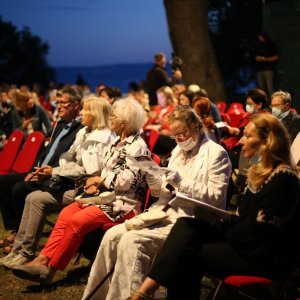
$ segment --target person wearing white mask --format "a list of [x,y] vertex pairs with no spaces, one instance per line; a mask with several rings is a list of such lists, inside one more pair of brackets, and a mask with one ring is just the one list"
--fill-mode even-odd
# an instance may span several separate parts
[[[97,299],[101,300],[126,299],[138,288],[149,271],[151,263],[157,253],[161,248],[172,227],[178,218],[185,216],[194,216],[194,207],[180,206],[169,206],[168,202],[172,199],[172,187],[188,196],[216,207],[224,209],[226,204],[227,188],[231,170],[231,164],[228,156],[224,148],[207,138],[203,130],[203,126],[199,118],[193,109],[187,106],[178,106],[168,117],[171,135],[177,144],[172,153],[165,176],[156,177],[148,173],[146,177],[152,196],[160,197],[147,211],[123,224],[115,226],[106,232],[100,246],[90,274],[87,286],[82,299]],[[167,213],[166,217],[149,226],[147,222],[137,228],[135,221],[140,221],[142,214],[147,221],[163,212]]]
[[272,114],[280,120],[284,124],[290,135],[291,139],[292,142],[300,131],[300,115],[296,114],[291,111],[291,97],[290,93],[283,91],[277,91],[272,94],[271,99],[271,104]]

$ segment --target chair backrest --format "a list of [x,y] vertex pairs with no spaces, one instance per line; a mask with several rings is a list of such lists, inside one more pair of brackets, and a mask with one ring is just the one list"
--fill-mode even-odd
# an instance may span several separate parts
[[26,173],[30,171],[33,166],[34,163],[40,150],[44,143],[45,139],[43,133],[39,131],[34,131],[27,136],[26,140],[15,161],[12,167],[12,171],[16,173]]
[[10,173],[13,164],[16,158],[20,148],[22,145],[24,137],[24,132],[21,130],[16,130],[11,133],[11,134],[8,139],[8,140],[3,149],[0,153],[0,174],[5,174]]
[[239,126],[243,123],[242,122],[248,114],[243,110],[239,109],[233,109],[227,112],[228,116],[229,114],[230,121],[229,125],[233,127],[241,127]]
[[145,129],[144,128],[144,133],[143,137],[150,151],[151,152],[152,152],[155,146],[159,136],[159,132],[157,130],[150,128],[152,129],[149,128]]
[[220,113],[225,113],[227,107],[227,103],[224,101],[220,101],[215,103],[218,108]]
[[245,111],[244,108],[243,104],[239,102],[232,102],[229,106],[226,112],[228,113],[232,110],[236,109],[240,110]]

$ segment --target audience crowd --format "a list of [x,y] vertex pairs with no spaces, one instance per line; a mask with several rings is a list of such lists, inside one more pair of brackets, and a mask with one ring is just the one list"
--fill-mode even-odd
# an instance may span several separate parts
[[[250,90],[240,102],[231,103],[211,101],[206,91],[195,84],[186,87],[181,81],[181,73],[177,70],[170,79],[165,71],[166,58],[163,53],[157,53],[144,85],[131,82],[126,96],[117,88],[99,84],[93,94],[87,86],[71,85],[50,88],[42,95],[35,87],[0,85],[0,148],[6,147],[10,135],[16,130],[23,130],[25,139],[33,131],[43,132],[45,143],[29,173],[0,174],[0,208],[4,226],[7,234],[0,239],[1,256],[0,265],[18,277],[51,286],[56,271],[63,270],[82,245],[90,247],[94,255],[90,262],[90,274],[82,299],[152,299],[159,285],[167,288],[167,299],[200,299],[200,280],[207,273],[221,279],[231,274],[256,275],[272,278],[284,274],[296,258],[297,240],[292,232],[299,222],[299,187],[300,117],[293,107],[290,92],[276,91],[268,97],[266,92],[258,88]],[[37,254],[47,214],[57,212],[57,221],[43,249]],[[157,138],[153,152],[149,151],[144,132],[151,128]],[[144,161],[151,160],[152,153],[160,157],[160,168],[154,163],[149,167]],[[87,245],[84,241],[89,233],[95,233],[99,238]],[[203,203],[209,204],[211,210],[204,208]]]

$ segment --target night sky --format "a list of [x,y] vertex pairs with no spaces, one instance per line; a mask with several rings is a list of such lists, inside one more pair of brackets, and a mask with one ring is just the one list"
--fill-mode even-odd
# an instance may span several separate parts
[[95,66],[122,63],[130,63],[151,62],[154,54],[159,51],[165,52],[169,59],[172,51],[169,39],[165,11],[162,0],[78,0],[74,1],[68,0],[1,0],[0,5],[0,14],[4,22],[12,22],[19,30],[25,26],[29,27],[32,34],[36,35],[49,44],[50,48],[47,58],[49,64],[56,67],[67,66]]

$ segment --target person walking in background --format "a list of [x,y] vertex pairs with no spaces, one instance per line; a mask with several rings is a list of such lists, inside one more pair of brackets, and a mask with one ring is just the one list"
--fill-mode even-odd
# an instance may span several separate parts
[[154,55],[154,64],[147,74],[146,79],[145,89],[149,96],[149,102],[150,108],[158,104],[157,95],[157,91],[160,87],[165,86],[170,86],[174,83],[181,79],[182,75],[180,70],[175,70],[172,75],[172,78],[170,78],[166,70],[166,64],[167,62],[165,53],[160,52]]
[[269,37],[268,33],[265,31],[260,31],[258,34],[258,45],[256,49],[255,59],[257,66],[257,75],[258,87],[263,90],[267,92],[269,96],[274,92],[274,76],[276,64],[279,60],[279,56],[277,47],[273,41]]

